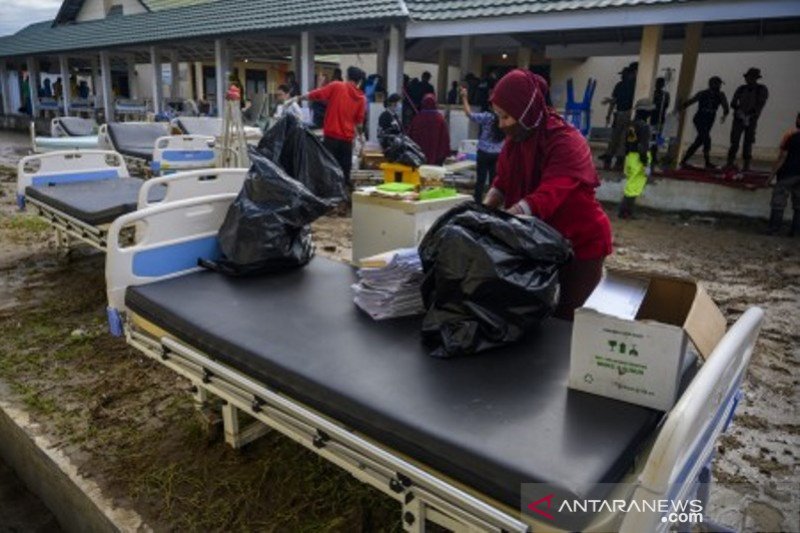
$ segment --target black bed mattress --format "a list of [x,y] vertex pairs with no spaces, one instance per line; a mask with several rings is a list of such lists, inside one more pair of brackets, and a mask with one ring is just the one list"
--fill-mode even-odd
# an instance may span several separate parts
[[[134,178],[121,178],[52,185],[28,186],[25,191],[26,195],[90,225],[98,225],[110,223],[119,216],[136,210],[139,191],[144,180]],[[165,188],[161,185],[150,190],[150,201],[160,201],[165,196]]]
[[94,120],[77,117],[60,117],[56,119],[68,136],[88,136],[96,134],[96,124]]
[[554,319],[547,322],[520,344],[466,358],[445,360],[430,357],[420,341],[420,318],[375,322],[353,305],[350,286],[356,276],[350,266],[317,257],[307,267],[287,273],[238,280],[210,272],[201,272],[127,289],[126,304],[129,309],[175,335],[190,345],[370,437],[436,469],[516,509],[520,504],[521,483],[545,483],[566,497],[596,497],[607,490],[597,484],[618,482],[632,466],[637,453],[664,415],[650,409],[567,389],[571,324]]
[[152,160],[156,140],[160,137],[169,135],[169,127],[167,123],[147,123],[135,122],[129,123],[113,122],[108,124],[108,132],[115,148],[121,154],[150,161]]

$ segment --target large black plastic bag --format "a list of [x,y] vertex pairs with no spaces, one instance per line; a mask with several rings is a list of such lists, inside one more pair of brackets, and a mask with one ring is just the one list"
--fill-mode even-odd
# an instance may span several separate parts
[[381,140],[384,155],[388,161],[405,165],[416,168],[426,163],[426,159],[423,151],[411,138],[404,134],[385,136]]
[[267,130],[258,145],[258,151],[273,162],[279,165],[292,177],[301,183],[316,196],[338,202],[346,198],[344,175],[342,170],[335,158],[323,145],[319,138],[312,133],[294,115],[286,114]]
[[428,310],[422,325],[423,340],[433,349],[431,356],[450,357],[471,354],[517,341],[529,330],[554,312],[559,296],[558,269],[572,258],[571,245],[558,232],[537,218],[524,219],[469,202],[452,209],[439,218],[420,244],[419,251],[425,273],[422,289],[424,304]]
[[251,149],[250,156],[252,164],[241,191],[229,209],[218,234],[218,241],[224,257],[214,262],[203,261],[202,265],[229,275],[239,276],[277,271],[304,265],[310,261],[314,253],[309,224],[324,214],[335,202],[317,197],[301,183],[288,175],[284,170],[264,156]]

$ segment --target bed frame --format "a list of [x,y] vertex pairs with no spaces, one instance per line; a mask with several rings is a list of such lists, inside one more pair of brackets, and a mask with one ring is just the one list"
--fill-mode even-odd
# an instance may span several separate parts
[[[197,249],[181,258],[179,251],[193,241],[205,241],[216,234],[235,195],[225,194],[156,205],[118,218],[109,228],[106,273],[109,324],[112,334],[123,335],[130,345],[192,382],[197,405],[203,405],[211,394],[223,400],[222,415],[226,442],[237,449],[273,428],[401,503],[404,530],[422,532],[428,520],[455,531],[553,531],[553,525],[533,518],[468,488],[383,445],[353,431],[341,424],[215,360],[143,318],[125,310],[126,287],[180,276],[197,270]],[[751,308],[732,326],[636,460],[636,467],[623,481],[626,494],[614,493],[614,497],[665,497],[707,499],[711,463],[716,440],[729,424],[740,396],[739,388],[757,338],[764,314],[761,309]],[[596,515],[586,531],[617,530],[626,532],[665,531],[670,527],[657,512],[629,514],[607,513]],[[157,276],[150,277],[136,274],[136,257],[153,250],[172,252],[169,266]],[[129,246],[120,242],[126,228],[137,227],[137,242]],[[243,427],[239,414],[247,414],[254,422]],[[210,257],[218,252],[208,249]]]
[[[25,195],[26,187],[44,181],[54,184],[105,179],[115,179],[130,177],[123,158],[118,152],[103,150],[83,150],[79,151],[59,151],[25,157],[18,163],[17,202],[20,211],[29,205],[43,218],[55,228],[59,252],[69,250],[74,241],[83,242],[103,252],[106,248],[108,224],[95,226],[65,213],[43,202]],[[238,192],[241,188],[248,169],[244,168],[230,169],[212,169],[207,169],[176,173],[169,176],[145,181],[140,189],[137,209],[142,209],[155,204],[148,201],[148,194],[156,186],[166,186],[165,196],[160,203],[171,202],[193,197],[231,192]]]

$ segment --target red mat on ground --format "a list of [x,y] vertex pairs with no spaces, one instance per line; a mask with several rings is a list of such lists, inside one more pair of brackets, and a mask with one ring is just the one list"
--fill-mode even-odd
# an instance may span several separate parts
[[740,171],[736,169],[708,169],[696,167],[678,169],[654,170],[653,177],[710,183],[733,187],[742,189],[753,190],[761,188],[766,188],[769,180],[769,173],[756,171]]

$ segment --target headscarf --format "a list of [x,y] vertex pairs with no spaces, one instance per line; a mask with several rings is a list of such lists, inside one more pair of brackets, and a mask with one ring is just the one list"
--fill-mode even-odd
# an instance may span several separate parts
[[421,112],[414,117],[409,126],[408,134],[420,147],[426,156],[426,164],[440,165],[450,153],[450,140],[448,128],[443,116],[437,110],[435,97],[429,93],[422,99]]
[[515,170],[516,175],[510,177],[506,186],[514,189],[505,191],[506,197],[523,198],[534,191],[542,181],[552,177],[568,176],[594,187],[599,186],[599,181],[588,144],[576,129],[567,123],[552,109],[546,105],[548,86],[543,78],[528,70],[516,69],[504,76],[496,85],[490,102],[503,110],[517,121],[523,134],[520,138],[507,137],[501,156],[508,160],[507,168]]

